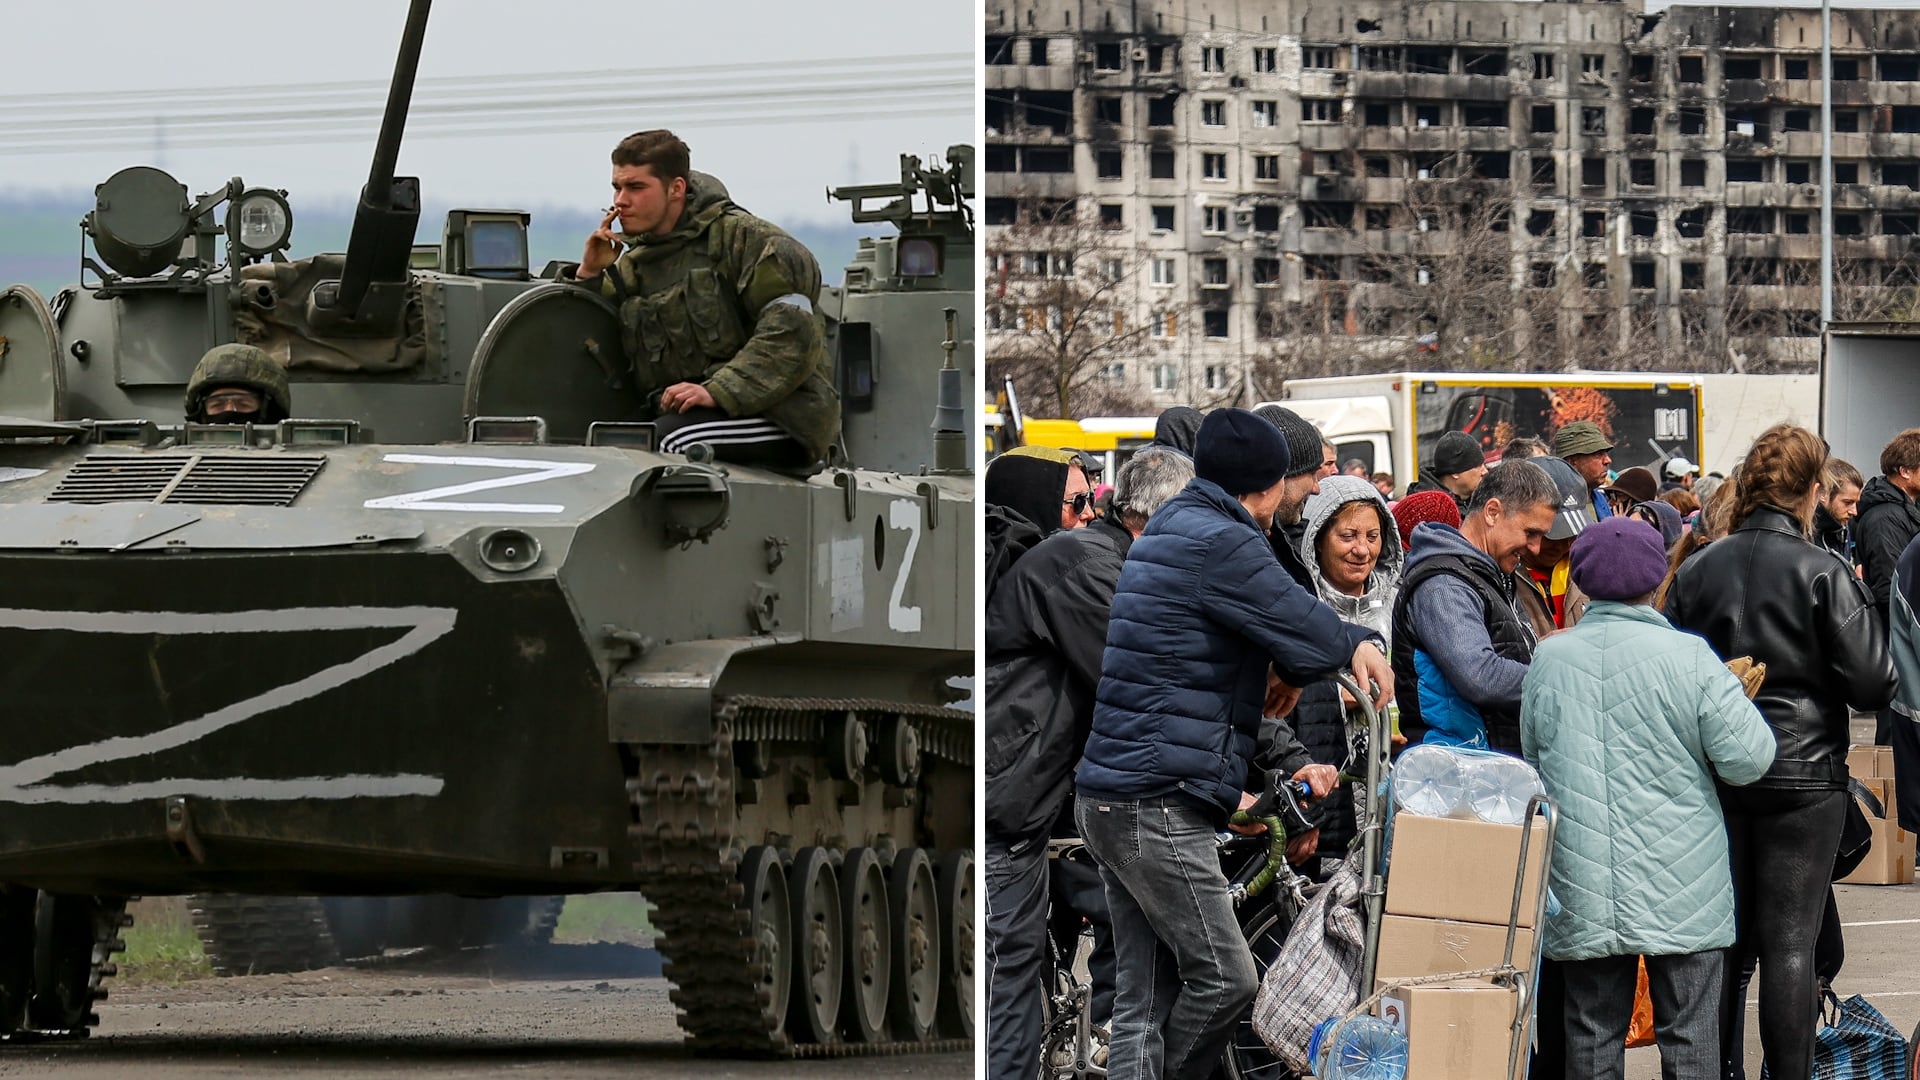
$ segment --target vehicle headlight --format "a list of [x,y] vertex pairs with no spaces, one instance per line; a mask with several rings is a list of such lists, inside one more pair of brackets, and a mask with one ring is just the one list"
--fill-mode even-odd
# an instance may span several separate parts
[[236,247],[249,256],[263,256],[286,248],[290,241],[292,226],[292,212],[282,193],[270,189],[254,188],[243,192],[232,204],[228,216],[229,235]]

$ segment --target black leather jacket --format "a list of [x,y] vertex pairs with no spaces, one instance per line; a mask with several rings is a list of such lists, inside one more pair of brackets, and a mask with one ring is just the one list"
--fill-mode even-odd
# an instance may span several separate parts
[[1779,749],[1774,763],[1755,787],[1839,790],[1845,788],[1851,707],[1863,711],[1877,710],[1891,700],[1897,682],[1887,647],[1887,636],[1866,589],[1843,559],[1805,539],[1797,519],[1771,506],[1756,509],[1741,526],[1682,563],[1664,613],[1676,627],[1701,635],[1724,660],[1748,655],[1768,668],[1755,704],[1774,731]]

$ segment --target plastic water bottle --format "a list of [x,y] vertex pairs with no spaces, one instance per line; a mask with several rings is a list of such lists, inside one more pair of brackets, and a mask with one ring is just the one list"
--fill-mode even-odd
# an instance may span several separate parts
[[1343,1024],[1335,1034],[1325,1025],[1314,1034],[1321,1054],[1313,1059],[1317,1062],[1316,1073],[1322,1080],[1404,1080],[1408,1069],[1409,1046],[1406,1035],[1384,1019],[1372,1017],[1361,1017]]
[[1501,824],[1519,825],[1524,821],[1529,800],[1542,789],[1537,772],[1523,760],[1502,755],[1475,758],[1466,764],[1466,801],[1474,816],[1483,821]]
[[1460,755],[1440,746],[1422,745],[1408,748],[1394,764],[1391,780],[1393,801],[1398,808],[1418,815],[1432,817],[1452,817],[1466,811],[1467,780]]

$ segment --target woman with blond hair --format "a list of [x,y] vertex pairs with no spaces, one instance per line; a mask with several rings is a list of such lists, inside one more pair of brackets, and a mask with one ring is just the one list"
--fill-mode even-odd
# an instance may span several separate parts
[[1761,974],[1759,1026],[1767,1069],[1775,1077],[1811,1075],[1816,1011],[1814,948],[1845,811],[1850,710],[1873,711],[1891,700],[1896,681],[1885,638],[1864,587],[1842,561],[1809,540],[1828,447],[1812,432],[1782,423],[1758,437],[1741,467],[1724,538],[1713,541],[1682,565],[1666,598],[1666,614],[1674,626],[1701,635],[1723,660],[1745,656],[1767,665],[1766,679],[1754,701],[1778,743],[1775,761],[1762,778],[1748,787],[1719,786],[1730,846],[1737,930],[1723,985],[1721,1023],[1723,1071],[1741,1076],[1744,1000],[1737,976],[1746,955],[1756,956]]

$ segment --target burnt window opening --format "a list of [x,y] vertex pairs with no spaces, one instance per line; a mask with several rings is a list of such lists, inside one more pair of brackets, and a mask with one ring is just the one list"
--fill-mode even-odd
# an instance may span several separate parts
[[1382,260],[1374,258],[1360,258],[1358,262],[1358,278],[1362,283],[1377,284],[1390,284],[1393,280],[1392,266]]
[[1656,282],[1656,264],[1650,260],[1634,260],[1629,264],[1630,276],[1630,287],[1634,289],[1654,289]]
[[1773,232],[1773,211],[1753,208],[1729,208],[1727,215],[1727,229],[1730,234],[1769,234]]
[[1398,122],[1396,118],[1397,107],[1389,103],[1370,102],[1364,105],[1364,122],[1367,127],[1388,127],[1397,126]]
[[1833,218],[1833,235],[1838,236],[1857,236],[1863,233],[1863,229],[1861,215],[1857,213],[1834,213]]
[[1336,122],[1340,120],[1341,101],[1337,99],[1304,98],[1300,99],[1301,113],[1300,118],[1302,122]]
[[1764,110],[1756,111],[1744,106],[1737,108],[1729,106],[1726,111],[1726,133],[1729,137],[1742,136],[1762,141],[1770,140],[1771,130],[1766,118]]
[[987,172],[1017,172],[1017,152],[1015,147],[989,144],[986,149],[983,161],[983,170]]
[[1355,205],[1349,202],[1330,202],[1302,201],[1299,205],[1301,210],[1304,226],[1308,228],[1351,228]]
[[1886,235],[1903,236],[1920,235],[1920,213],[1904,212],[1888,212],[1881,215],[1881,234]]
[[1095,151],[1096,173],[1098,179],[1122,179],[1122,152],[1117,149],[1099,149]]
[[1704,187],[1706,183],[1706,164],[1705,160],[1685,159],[1680,162],[1680,183],[1682,187]]
[[1812,114],[1810,110],[1796,109],[1784,110],[1782,121],[1782,130],[1786,132],[1807,132],[1813,130],[1812,121]]
[[1581,107],[1581,133],[1589,135],[1605,135],[1607,128],[1605,107]]
[[1682,261],[1680,265],[1680,290],[1685,291],[1696,291],[1704,288],[1705,282],[1705,264],[1697,261]]
[[985,223],[989,225],[1012,225],[1018,222],[1018,200],[1013,198],[990,197],[985,200],[984,211]]
[[1707,207],[1697,207],[1679,211],[1675,218],[1675,232],[1683,238],[1699,238],[1704,237],[1710,211]]
[[1068,92],[1027,91],[1023,94],[1025,122],[1029,127],[1043,129],[1056,136],[1069,136],[1073,134],[1073,94]]
[[1629,222],[1631,234],[1636,237],[1652,237],[1656,235],[1658,219],[1656,211],[1642,208],[1629,211]]
[[1424,180],[1453,174],[1449,163],[1450,155],[1428,154],[1414,155],[1413,162],[1413,178]]
[[1607,268],[1605,263],[1588,263],[1583,266],[1582,272],[1584,285],[1589,289],[1604,289],[1607,285]]
[[1677,81],[1684,84],[1698,84],[1704,82],[1704,57],[1697,55],[1684,55],[1677,58]]
[[1262,339],[1274,339],[1286,335],[1290,329],[1283,313],[1265,307],[1256,310],[1256,336]]
[[1342,261],[1340,256],[1324,255],[1307,255],[1302,258],[1302,275],[1304,279],[1324,281],[1342,280],[1343,276]]
[[1811,233],[1811,216],[1806,213],[1786,213],[1784,217],[1784,232],[1793,235],[1803,235]]
[[1605,56],[1601,54],[1582,54],[1582,73],[1605,77]]
[[1101,204],[1099,208],[1099,220],[1102,229],[1117,230],[1124,227],[1124,212],[1122,204]]
[[1707,131],[1707,113],[1703,107],[1690,106],[1679,109],[1679,133],[1684,136],[1706,135]]
[[1443,126],[1443,106],[1439,103],[1414,103],[1415,127],[1422,128]]
[[1859,63],[1857,59],[1834,58],[1831,63],[1831,80],[1836,81],[1859,81]]
[[1585,211],[1582,215],[1582,236],[1589,238],[1603,238],[1606,232],[1607,216],[1604,211]]
[[1175,125],[1175,106],[1177,99],[1173,94],[1149,99],[1148,105],[1148,127],[1171,127]]
[[1650,55],[1634,55],[1629,58],[1629,81],[1636,83],[1652,83],[1654,75],[1654,57]]
[[1508,74],[1509,68],[1508,55],[1503,51],[1463,51],[1461,55],[1463,73],[1470,75],[1489,76],[1504,76]]
[[1363,160],[1364,175],[1369,178],[1388,178],[1392,176],[1390,158],[1375,156],[1370,156]]
[[1629,183],[1636,187],[1653,187],[1656,183],[1656,164],[1653,158],[1631,158],[1629,162]]
[[1836,133],[1852,133],[1861,131],[1860,113],[1850,110],[1840,110],[1833,113],[1833,128]]
[[1655,131],[1656,110],[1649,107],[1636,107],[1629,110],[1629,135],[1653,135]]
[[[1530,124],[1531,130],[1536,133],[1552,133],[1557,131],[1557,109],[1552,105],[1535,105],[1531,107]],[[1504,114],[1504,108],[1500,111]]]
[[1122,122],[1122,103],[1120,97],[1104,96],[1095,98],[1095,121],[1099,123],[1118,124]]
[[[1810,61],[1805,58],[1784,58],[1783,63],[1783,77],[1788,80],[1806,80],[1810,78]],[[1727,67],[1731,78],[1731,61]],[[1747,77],[1760,77],[1756,75]]]
[[1468,103],[1462,106],[1463,125],[1471,127],[1507,127],[1507,106],[1499,104]]
[[[1754,80],[1763,78],[1761,60],[1757,57],[1728,57],[1723,60],[1723,77],[1727,80]],[[1805,61],[1800,61],[1804,68]]]
[[1175,207],[1167,204],[1157,204],[1150,207],[1151,221],[1152,230],[1156,232],[1173,232],[1175,227]]
[[1161,45],[1150,45],[1147,50],[1147,69],[1151,72],[1157,73],[1166,70],[1167,55],[1165,47]]
[[1781,279],[1778,260],[1764,259],[1743,259],[1730,261],[1728,271],[1730,283],[1739,283],[1747,285],[1777,285]]
[[1726,181],[1730,183],[1739,182],[1765,182],[1764,163],[1758,158],[1725,158]]
[[984,127],[991,132],[1004,132],[1010,127],[1013,103],[1006,99],[988,95],[984,102]]
[[1908,106],[1893,106],[1890,111],[1890,131],[1897,133],[1909,133],[1920,132],[1920,107]]
[[1028,173],[1071,173],[1073,169],[1073,156],[1070,148],[1036,147],[1027,147],[1022,150],[1021,171]]
[[1877,59],[1879,78],[1884,81],[1920,81],[1920,58],[1910,54],[1881,55]]
[[1223,287],[1229,285],[1227,261],[1223,258],[1214,257],[1202,259],[1202,283],[1204,287]]
[[1279,284],[1281,280],[1281,262],[1279,258],[1257,257],[1252,261],[1253,283],[1257,286],[1270,286]]
[[1203,311],[1203,318],[1204,336],[1208,338],[1225,338],[1229,336],[1229,312],[1225,310],[1210,310]]
[[1552,210],[1535,210],[1530,212],[1525,226],[1528,233],[1538,238],[1554,234],[1557,216]]
[[1279,231],[1280,217],[1280,207],[1272,205],[1263,205],[1254,207],[1252,231],[1262,233],[1272,233]]
[[1399,48],[1389,47],[1365,46],[1357,49],[1358,69],[1365,71],[1386,72],[1398,72],[1401,68],[1401,52]]
[[1095,45],[1095,69],[1101,71],[1119,71],[1122,67],[1123,52],[1121,44],[1117,42],[1102,42]]
[[1030,39],[1029,66],[1047,66],[1049,62],[1049,39],[1045,38]]
[[1550,53],[1533,53],[1532,58],[1532,77],[1537,80],[1549,80],[1555,78],[1555,55]]
[[1535,188],[1553,190],[1557,185],[1557,164],[1551,156],[1542,156],[1534,159],[1531,164],[1530,181]]
[[1912,162],[1889,162],[1880,163],[1881,184],[1889,186],[1903,186],[1913,189],[1920,189],[1920,163]]
[[1529,282],[1532,287],[1542,289],[1550,289],[1555,286],[1556,278],[1556,271],[1555,264],[1551,262],[1532,262],[1530,266]]
[[1255,180],[1279,180],[1279,161],[1277,155],[1267,154],[1253,154],[1254,176]]
[[1811,182],[1813,162],[1803,160],[1789,160],[1784,163],[1784,182],[1788,184],[1807,184]]
[[1511,164],[1510,155],[1505,153],[1475,153],[1470,156],[1472,176],[1477,179],[1511,179]]
[[1859,183],[1859,162],[1835,162],[1833,166],[1833,179],[1835,184],[1847,184],[1851,185]]
[[1176,160],[1174,152],[1169,149],[1155,149],[1150,151],[1149,157],[1150,167],[1150,179],[1176,179]]
[[985,37],[985,63],[989,65],[1005,65],[1012,64],[1012,38],[992,35]]
[[1451,70],[1451,49],[1414,47],[1406,52],[1406,72],[1416,74],[1449,74]]
[[1390,207],[1366,207],[1363,213],[1364,229],[1371,231],[1385,231],[1393,228],[1393,213]]
[[1334,69],[1336,65],[1336,50],[1331,47],[1316,47],[1302,46],[1301,51],[1303,69],[1314,70]]

